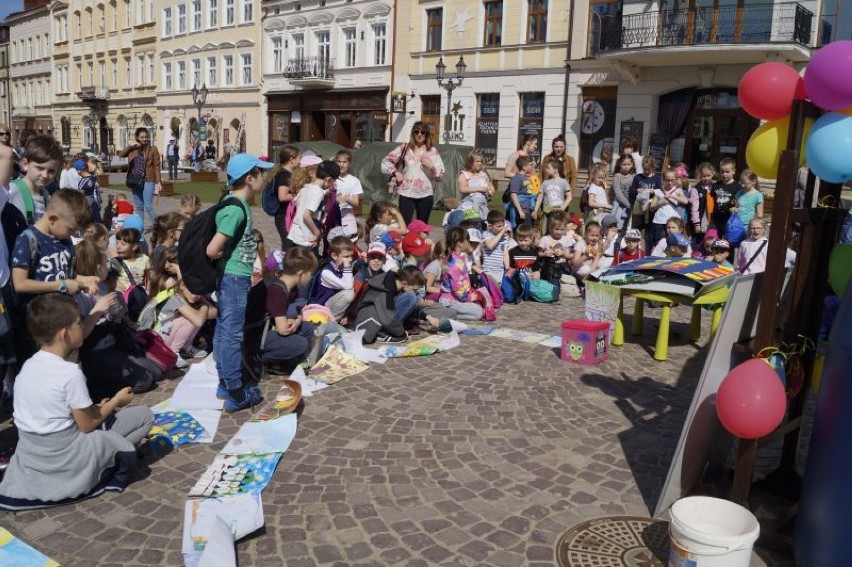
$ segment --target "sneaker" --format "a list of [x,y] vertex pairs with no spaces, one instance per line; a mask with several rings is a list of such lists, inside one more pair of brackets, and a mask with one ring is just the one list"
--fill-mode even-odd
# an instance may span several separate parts
[[229,395],[229,391],[220,383],[217,387],[216,395],[217,399],[223,400],[227,399]]
[[243,395],[241,400],[238,401],[233,398],[230,392],[229,392],[224,404],[224,410],[228,412],[234,412],[253,407],[262,401],[263,397],[259,388],[255,387],[244,387],[242,390]]
[[207,357],[208,353],[206,350],[201,349],[197,348],[192,345],[188,345],[181,349],[179,354],[182,358],[186,359],[203,358]]
[[393,344],[406,342],[408,340],[408,336],[396,337],[392,335],[382,334],[376,337],[376,342],[381,343],[388,343]]
[[189,365],[187,361],[183,358],[180,356],[178,356],[175,364],[175,368],[180,369],[187,368]]

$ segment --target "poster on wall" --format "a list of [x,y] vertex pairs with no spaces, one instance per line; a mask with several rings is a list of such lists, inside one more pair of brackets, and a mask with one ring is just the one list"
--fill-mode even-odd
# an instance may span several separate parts
[[499,93],[492,94],[483,94],[479,95],[479,104],[475,135],[475,149],[484,156],[486,165],[494,165],[496,162],[499,126]]
[[544,109],[544,93],[521,93],[521,118],[519,119],[518,148],[523,145],[523,141],[527,135],[533,135],[537,137],[539,141],[538,149],[532,155],[537,162],[540,161],[542,144]]
[[617,105],[617,87],[592,87],[583,89],[583,100],[579,119],[580,133],[580,160],[579,167],[587,168],[598,162],[611,163],[616,150],[614,146],[615,140],[615,117]]

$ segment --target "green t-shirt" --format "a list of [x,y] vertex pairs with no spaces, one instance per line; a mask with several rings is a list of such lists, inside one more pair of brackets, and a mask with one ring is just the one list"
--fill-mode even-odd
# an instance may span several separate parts
[[229,237],[229,241],[235,235],[243,219],[246,219],[245,229],[241,238],[231,255],[227,260],[224,272],[228,274],[251,277],[256,254],[256,241],[253,235],[253,227],[251,211],[246,202],[238,198],[243,209],[241,212],[236,206],[226,206],[216,213],[216,224],[217,232]]

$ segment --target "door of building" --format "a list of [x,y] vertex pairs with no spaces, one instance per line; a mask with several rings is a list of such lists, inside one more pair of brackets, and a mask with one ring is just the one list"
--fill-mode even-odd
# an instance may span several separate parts
[[699,165],[707,161],[717,168],[722,158],[734,158],[740,171],[745,168],[745,151],[749,138],[759,124],[758,120],[754,119],[739,107],[739,102],[734,91],[724,91],[699,93],[687,120],[684,131],[684,160],[694,176]]

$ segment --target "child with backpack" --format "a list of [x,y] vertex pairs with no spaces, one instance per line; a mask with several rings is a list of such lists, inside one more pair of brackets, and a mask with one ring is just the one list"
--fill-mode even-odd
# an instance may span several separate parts
[[159,333],[166,345],[178,355],[176,367],[183,368],[187,366],[186,359],[204,358],[209,354],[205,351],[194,347],[193,343],[198,332],[207,321],[216,317],[217,309],[204,297],[190,292],[182,281],[178,281],[176,285],[161,292],[149,302],[139,319],[139,329],[149,328]]
[[507,217],[514,228],[522,224],[531,224],[537,218],[543,196],[540,191],[536,196],[532,191],[530,177],[535,174],[535,162],[531,156],[523,155],[517,158],[516,164],[519,172],[512,177],[502,199],[506,202]]
[[45,187],[52,183],[63,161],[63,150],[58,141],[48,136],[36,136],[27,141],[25,157],[20,159],[21,168],[25,171],[24,176],[11,182],[9,186],[9,202],[18,208],[25,217],[28,225],[32,225],[45,214],[45,207],[49,196]]
[[262,206],[265,212],[274,217],[276,229],[283,245],[287,237],[286,218],[287,209],[294,198],[294,194],[291,190],[293,172],[300,165],[301,149],[291,145],[285,145],[279,149],[278,163],[272,171],[273,180],[269,182],[264,190],[262,198]]
[[[243,381],[242,368],[242,346],[247,296],[251,285],[252,268],[256,253],[256,242],[252,233],[253,226],[251,209],[248,203],[254,196],[262,191],[265,185],[264,171],[274,166],[250,154],[238,154],[231,157],[227,166],[228,183],[233,189],[231,196],[215,213],[215,233],[205,249],[207,258],[224,262],[224,268],[216,286],[218,306],[216,329],[213,341],[214,356],[219,377],[217,396],[225,400],[224,410],[232,412],[252,407],[263,398],[259,388],[247,386]],[[181,255],[181,271],[184,278],[189,274]],[[200,214],[194,221],[199,218],[199,225],[205,221]],[[204,290],[190,288],[195,294]],[[194,246],[186,251],[192,255]]]
[[522,300],[530,300],[544,302],[552,302],[558,299],[560,289],[559,285],[542,279],[542,263],[539,257],[539,251],[535,244],[535,228],[524,225],[516,229],[515,238],[518,245],[505,251],[505,264],[507,269],[501,286],[504,290],[504,297],[508,300],[516,303]]
[[[472,288],[470,279],[472,264],[469,258],[472,248],[468,232],[464,228],[454,227],[446,233],[446,254],[441,286],[440,304],[453,310],[457,319],[478,320],[483,318],[484,310],[477,301],[478,293]],[[522,160],[525,156],[521,156],[518,160]]]

